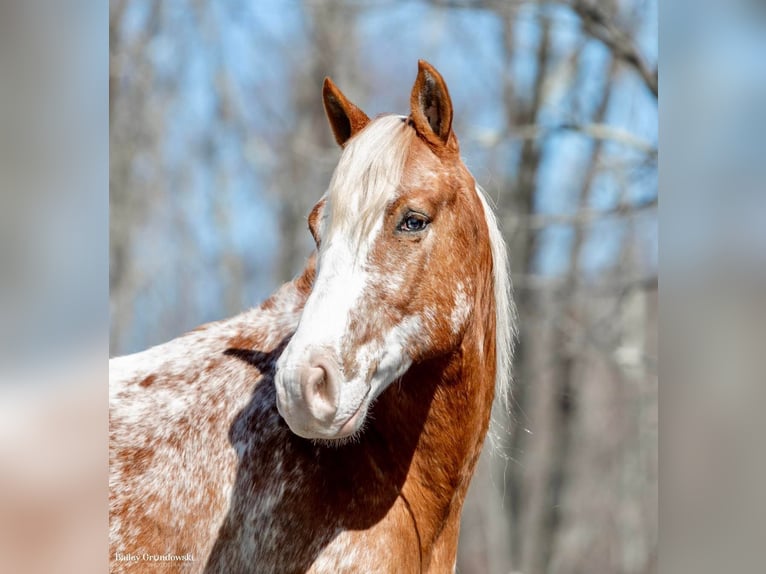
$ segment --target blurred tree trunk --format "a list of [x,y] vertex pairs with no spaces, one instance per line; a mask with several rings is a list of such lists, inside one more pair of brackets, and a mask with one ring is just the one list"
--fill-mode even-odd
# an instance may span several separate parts
[[[134,160],[138,150],[144,151],[144,157],[157,157],[152,153],[159,145],[162,126],[154,125],[144,117],[144,102],[153,87],[154,72],[146,47],[160,26],[161,6],[158,0],[151,1],[146,28],[128,43],[122,33],[123,19],[128,1],[110,2],[110,64],[109,87],[110,122],[109,258],[110,322],[110,349],[114,352],[120,348],[122,336],[132,322],[132,304],[138,288],[137,272],[132,254],[132,234],[146,216],[150,194],[135,192]],[[130,81],[123,81],[124,77],[129,77]]]
[[[539,509],[545,508],[547,493],[544,483],[537,474],[545,465],[544,461],[534,465],[535,458],[546,457],[549,452],[537,414],[545,411],[546,402],[539,402],[549,400],[547,355],[538,351],[547,347],[545,326],[537,324],[537,311],[542,302],[536,292],[526,287],[522,278],[516,297],[519,308],[520,342],[516,357],[516,384],[514,388],[511,416],[514,425],[511,430],[510,449],[512,460],[524,454],[525,463],[512,466],[506,477],[506,487],[509,493],[512,528],[511,549],[515,564],[525,572],[542,572],[540,561],[545,561],[545,550],[541,543],[541,533],[547,526]],[[516,190],[518,199],[511,208],[513,213],[518,214],[520,223],[511,244],[511,260],[517,262],[514,276],[523,278],[534,275],[537,239],[534,229],[526,223],[535,210],[534,202],[542,151],[540,141],[530,138],[523,141]],[[529,126],[537,123],[544,96],[543,88],[550,62],[551,38],[551,22],[546,15],[539,13],[537,19],[541,31],[536,50],[535,77],[531,97],[514,118],[517,125]],[[530,421],[534,421],[531,435],[526,431]],[[532,448],[535,444],[541,447],[536,453]]]

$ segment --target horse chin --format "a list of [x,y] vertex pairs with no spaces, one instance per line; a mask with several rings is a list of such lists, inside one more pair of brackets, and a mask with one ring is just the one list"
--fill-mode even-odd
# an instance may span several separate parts
[[352,443],[358,442],[364,431],[364,416],[358,416],[356,421],[350,421],[344,425],[341,429],[336,432],[323,432],[315,430],[295,429],[290,428],[293,433],[302,438],[308,439],[317,444],[328,446],[337,447]]
[[334,422],[330,425],[326,426],[320,424],[312,425],[308,427],[291,422],[291,417],[282,415],[290,430],[297,436],[317,442],[338,446],[351,442],[355,442],[361,435],[363,431],[367,417],[368,406],[363,399],[352,415],[340,423]]
[[334,438],[336,440],[341,440],[354,437],[360,434],[365,422],[367,409],[364,400],[359,406],[355,412],[341,427]]

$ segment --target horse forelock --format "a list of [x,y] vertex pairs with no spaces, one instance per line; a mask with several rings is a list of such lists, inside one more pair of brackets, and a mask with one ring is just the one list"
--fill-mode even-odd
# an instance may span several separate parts
[[348,143],[342,154],[332,178],[328,192],[328,206],[326,220],[329,227],[325,232],[329,238],[339,229],[350,234],[359,249],[365,242],[365,238],[373,239],[375,227],[387,205],[396,195],[415,133],[407,124],[405,116],[387,115],[376,119]]

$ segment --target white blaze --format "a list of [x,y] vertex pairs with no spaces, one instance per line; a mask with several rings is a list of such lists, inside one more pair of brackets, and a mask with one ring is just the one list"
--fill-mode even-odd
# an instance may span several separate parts
[[[320,245],[317,261],[316,278],[294,336],[277,363],[277,386],[299,384],[291,374],[309,363],[313,352],[328,353],[343,369],[343,352],[351,348],[356,360],[355,372],[342,372],[343,380],[338,387],[337,409],[332,426],[348,419],[361,407],[366,408],[374,397],[410,366],[405,347],[417,321],[409,320],[395,326],[388,332],[382,332],[374,340],[358,349],[352,349],[358,333],[350,332],[352,312],[365,307],[364,299],[372,290],[381,288],[376,279],[379,275],[369,261],[370,252],[381,234],[386,205],[396,197],[404,165],[414,133],[401,116],[386,116],[373,121],[346,146],[331,182],[319,227]],[[363,319],[375,326],[378,322],[373,315]]]

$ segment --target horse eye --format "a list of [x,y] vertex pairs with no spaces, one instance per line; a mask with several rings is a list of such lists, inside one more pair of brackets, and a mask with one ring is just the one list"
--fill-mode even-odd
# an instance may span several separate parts
[[412,232],[416,232],[424,230],[427,226],[429,222],[424,216],[410,213],[401,222],[398,229],[401,231]]

